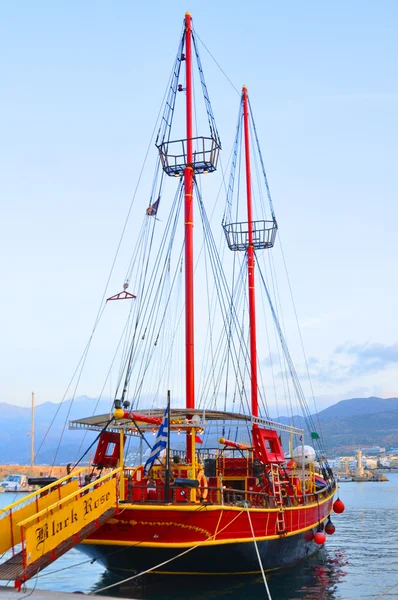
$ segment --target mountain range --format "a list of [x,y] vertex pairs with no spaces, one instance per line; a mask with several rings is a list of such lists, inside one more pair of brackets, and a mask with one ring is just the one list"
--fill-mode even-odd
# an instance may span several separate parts
[[[343,400],[327,408],[312,416],[315,428],[328,452],[329,456],[351,453],[359,447],[367,447],[380,446],[390,448],[398,445],[398,398],[387,398],[370,397]],[[35,464],[52,464],[56,453],[56,464],[76,461],[95,439],[96,433],[68,429],[67,421],[96,414],[103,414],[110,411],[111,401],[108,397],[98,401],[84,396],[58,404],[48,402],[37,406],[35,410]],[[31,438],[31,408],[0,403],[1,418],[0,423],[0,464],[30,464]],[[292,418],[280,417],[274,420],[306,429],[303,417],[296,416]]]

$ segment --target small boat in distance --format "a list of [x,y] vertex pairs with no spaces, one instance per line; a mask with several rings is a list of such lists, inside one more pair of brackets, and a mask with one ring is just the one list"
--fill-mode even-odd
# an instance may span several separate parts
[[32,486],[28,482],[28,476],[24,474],[16,473],[11,473],[4,479],[0,483],[0,487],[3,488],[2,491],[15,493],[20,492],[24,492],[24,493],[32,491]]

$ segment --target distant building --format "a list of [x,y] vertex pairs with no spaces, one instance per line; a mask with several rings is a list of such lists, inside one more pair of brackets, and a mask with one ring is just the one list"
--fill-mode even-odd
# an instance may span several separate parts
[[380,454],[385,452],[385,448],[382,448],[378,446],[374,446],[376,447],[364,448],[361,449],[361,450],[363,454],[373,455]]
[[362,452],[361,450],[358,450],[356,456],[357,460],[357,464],[355,473],[357,477],[363,477],[364,475],[363,459]]
[[[345,456],[337,457],[336,459],[329,461],[330,466],[338,472],[341,473],[356,472],[357,475],[361,476],[361,473],[363,473],[363,469],[376,469],[377,467],[378,459],[375,457],[367,457],[363,455],[361,450],[358,450],[356,456]],[[388,463],[384,466],[390,466]]]

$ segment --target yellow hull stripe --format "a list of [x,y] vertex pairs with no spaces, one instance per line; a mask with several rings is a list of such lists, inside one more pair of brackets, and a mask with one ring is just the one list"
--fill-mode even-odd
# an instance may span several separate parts
[[[231,576],[231,572],[189,572],[185,571],[181,572],[177,571],[167,571],[155,570],[148,573],[150,575],[151,573],[155,574],[170,575],[186,575],[197,576],[201,575],[218,576]],[[238,572],[234,571],[232,575],[254,575],[262,573],[261,569],[256,571],[248,571]],[[279,570],[284,567],[277,567],[270,569],[264,569],[264,572],[270,572]]]
[[[189,542],[170,543],[134,541],[105,540],[99,539],[94,539],[84,540],[80,543],[91,545],[129,546],[136,546],[152,548],[188,548],[194,546],[204,545],[209,546],[215,546],[228,544],[245,543],[253,542],[253,537],[247,538],[235,538],[219,540],[208,540]],[[284,535],[278,535],[260,536],[256,537],[256,541],[263,541],[274,540],[289,537],[303,533],[317,526],[319,521],[317,519],[312,525],[307,527],[290,532]],[[329,517],[325,516],[320,522],[324,521]]]
[[[192,571],[194,572],[184,571],[183,572],[177,571],[170,571],[154,570],[147,573],[147,575],[152,575],[154,574],[159,575],[184,576],[182,575],[193,576],[231,576],[231,572],[205,572],[207,571],[198,572]],[[233,572],[233,575],[256,575],[261,573],[260,569],[256,571]],[[118,572],[124,572],[129,573],[136,572],[129,569],[121,568],[118,567]],[[278,567],[271,569],[264,569],[265,572],[269,572],[278,570],[284,567]]]
[[[176,512],[194,512],[196,513],[205,511],[207,512],[223,510],[223,511],[242,512],[242,507],[229,506],[217,504],[218,505],[200,505],[202,504],[187,505],[183,504],[179,505],[154,505],[134,504],[122,503],[122,510],[157,511]],[[285,512],[290,511],[305,510],[317,507],[318,503],[314,502],[306,505],[299,505],[288,507],[284,507]],[[265,513],[280,512],[280,508],[260,508],[250,507],[250,513],[257,513],[255,512]],[[335,495],[335,490],[330,494],[318,502],[320,507],[331,499]]]

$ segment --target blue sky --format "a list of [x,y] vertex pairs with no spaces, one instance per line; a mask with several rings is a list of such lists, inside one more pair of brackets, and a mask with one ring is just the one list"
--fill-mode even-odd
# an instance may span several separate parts
[[[319,408],[346,397],[376,395],[385,397],[398,395],[397,277],[398,247],[396,236],[398,219],[396,173],[398,128],[397,26],[398,8],[396,1],[274,2],[179,2],[85,1],[0,2],[0,115],[1,289],[0,401],[29,405],[31,389],[40,401],[60,401],[89,336],[175,55],[185,10],[191,10],[196,31],[237,88],[248,85],[279,226]],[[217,124],[228,157],[233,137],[239,98],[202,46],[201,54]],[[95,396],[98,392],[93,376],[79,392]],[[109,343],[104,336],[100,349]]]

